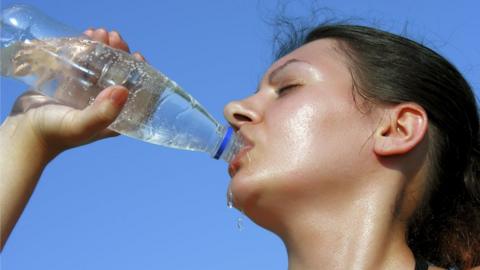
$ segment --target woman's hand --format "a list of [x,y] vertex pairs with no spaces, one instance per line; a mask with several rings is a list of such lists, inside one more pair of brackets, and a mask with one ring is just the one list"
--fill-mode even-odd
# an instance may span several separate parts
[[[127,99],[128,92],[124,87],[118,86],[112,86],[102,91],[97,97],[94,103],[82,110],[79,110],[58,104],[52,99],[34,91],[28,91],[17,99],[11,114],[7,121],[13,121],[17,125],[22,125],[30,129],[33,136],[33,140],[46,151],[46,156],[53,157],[67,149],[95,141],[99,139],[116,135],[116,133],[106,128],[113,122],[120,112]],[[129,52],[129,48],[127,44],[116,31],[107,32],[105,29],[89,29],[83,33],[95,41],[101,42],[114,48]],[[136,53],[133,56],[140,60],[145,60],[140,54]]]
[[[0,215],[1,241],[0,250],[3,249],[4,244],[31,195],[43,169],[49,161],[64,150],[117,134],[107,128],[119,114],[128,97],[128,90],[121,86],[111,86],[100,92],[94,102],[83,110],[79,110],[59,104],[52,99],[33,91],[27,92],[18,98],[10,115],[0,127],[0,193],[0,206],[2,210]],[[103,29],[90,29],[85,32],[91,39],[128,52],[128,46],[116,31],[108,32]],[[133,55],[139,60],[145,60],[138,53]]]

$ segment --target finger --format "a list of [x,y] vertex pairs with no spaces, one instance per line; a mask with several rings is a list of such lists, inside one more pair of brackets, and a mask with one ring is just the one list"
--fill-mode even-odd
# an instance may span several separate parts
[[91,139],[92,142],[98,140],[112,137],[116,137],[122,134],[119,133],[114,131],[107,128],[99,132],[95,137]]
[[138,52],[136,52],[132,54],[137,60],[146,62],[146,60],[144,56]]
[[101,28],[94,30],[93,35],[92,33],[92,38],[93,40],[101,42],[105,44],[109,45],[109,38],[108,33],[105,29]]
[[108,33],[109,39],[109,45],[114,48],[116,48],[127,52],[131,52],[130,51],[128,44],[121,38],[120,34],[116,31],[112,31]]
[[121,135],[121,134],[115,131],[108,128],[105,128],[94,135],[92,138],[88,139],[89,140],[83,143],[85,144],[97,141],[98,140],[114,137]]
[[23,113],[31,109],[32,109],[49,104],[60,104],[59,102],[49,97],[44,95],[39,92],[31,90],[29,90],[17,98],[10,114],[13,115],[20,113]]
[[70,131],[71,129],[71,136],[79,140],[93,138],[112,123],[116,118],[118,116],[127,100],[128,95],[128,91],[125,87],[119,86],[112,86],[103,90],[97,97],[93,104],[81,111],[77,111],[75,116],[72,117]]
[[89,28],[82,33],[89,37],[92,38],[93,36],[94,29],[93,28]]

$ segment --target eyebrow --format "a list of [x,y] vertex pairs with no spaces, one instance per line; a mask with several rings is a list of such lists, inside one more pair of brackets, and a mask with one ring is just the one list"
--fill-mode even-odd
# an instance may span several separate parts
[[[273,80],[277,74],[287,67],[289,65],[293,63],[302,63],[311,64],[307,62],[294,58],[287,61],[279,67],[274,70],[270,73],[268,77],[268,81],[270,85],[273,84]],[[258,86],[254,93],[255,94],[259,92],[260,88]]]
[[282,65],[274,70],[270,73],[268,78],[269,84],[273,84],[273,80],[278,73],[284,69],[289,65],[293,63],[305,63],[309,64],[308,62],[296,59],[291,59],[287,61]]

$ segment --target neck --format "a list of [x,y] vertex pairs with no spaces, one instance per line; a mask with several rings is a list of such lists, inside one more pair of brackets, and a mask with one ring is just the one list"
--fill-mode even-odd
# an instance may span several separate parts
[[415,260],[413,255],[406,243],[405,237],[406,225],[395,218],[394,211],[398,198],[398,189],[389,189],[393,192],[387,192],[377,186],[368,190],[364,190],[361,196],[355,197],[344,205],[333,204],[329,205],[325,198],[321,199],[321,204],[314,204],[317,208],[298,213],[279,235],[284,240],[289,256],[289,270],[330,269],[414,269]]

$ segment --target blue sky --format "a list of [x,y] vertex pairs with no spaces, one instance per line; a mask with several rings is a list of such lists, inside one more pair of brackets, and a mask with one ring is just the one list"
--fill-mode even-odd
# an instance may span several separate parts
[[[210,159],[208,155],[165,148],[120,136],[68,151],[62,154],[47,167],[29,203],[1,255],[2,270],[47,269],[145,269],[287,269],[287,259],[283,245],[277,237],[254,224],[244,217],[244,230],[238,230],[236,224],[241,213],[226,207],[226,191],[229,180],[226,163]],[[148,1],[144,0],[130,1],[65,1],[31,0],[21,2],[32,4],[59,20],[80,30],[90,27],[101,27],[118,30],[128,42],[133,51],[140,51],[152,65],[176,81],[202,103],[216,118],[225,123],[222,114],[224,105],[231,100],[245,97],[254,91],[258,81],[272,60],[272,27],[265,23],[264,19],[275,15],[277,1],[216,0],[204,1]],[[328,8],[338,18],[363,18],[365,22],[398,33],[408,24],[408,33],[417,40],[421,40],[443,54],[460,69],[478,93],[480,89],[480,21],[478,14],[480,4],[477,0],[465,1],[416,0],[394,1],[368,0],[326,0],[317,2],[317,6]],[[2,78],[0,96],[1,121],[6,117],[15,99],[27,87],[20,82]],[[286,7],[294,15],[306,15],[311,5],[309,1],[299,1]],[[16,1],[1,1],[2,8]]]

